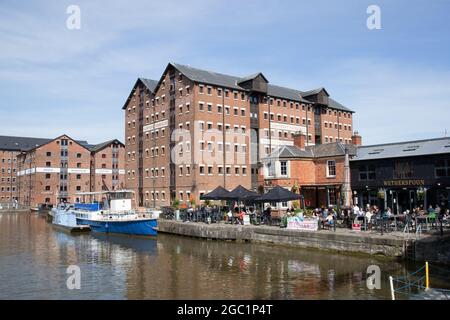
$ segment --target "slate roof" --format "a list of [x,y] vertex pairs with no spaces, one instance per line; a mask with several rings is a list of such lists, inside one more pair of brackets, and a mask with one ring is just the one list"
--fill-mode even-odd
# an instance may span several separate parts
[[99,144],[93,145],[89,145],[87,146],[90,151],[93,152],[97,152],[110,145],[115,142],[119,143],[120,144],[124,145],[123,143],[116,139],[112,139]]
[[[50,142],[55,139],[41,138],[27,137],[5,136],[0,136],[0,150],[11,151],[27,151]],[[81,140],[83,141],[75,141],[84,146],[88,145],[87,141]]]
[[340,143],[328,143],[311,146],[306,146],[304,150],[303,150],[296,146],[288,145],[281,146],[272,153],[265,158],[268,159],[272,159],[276,158],[280,159],[307,158],[321,158],[326,157],[341,156],[345,155],[345,148],[347,147],[349,150],[349,155],[353,157],[356,153],[356,147],[353,145],[347,145]]
[[[245,77],[238,77],[215,72],[199,69],[184,65],[175,63],[169,63],[180,72],[193,81],[213,85],[226,87],[231,89],[242,90],[244,89],[237,84],[246,80],[252,79],[262,73],[258,73]],[[321,88],[302,92],[304,91],[273,85],[269,83],[268,86],[268,94],[269,96],[307,103],[313,103],[305,98],[308,95],[313,95],[325,89]],[[334,100],[330,99],[330,107],[347,112],[354,112]]]
[[11,151],[22,151],[34,148],[35,147],[49,142],[53,139],[41,138],[24,137],[8,136],[0,136],[0,150]]
[[155,92],[154,91],[158,83],[158,81],[157,80],[153,80],[144,78],[139,78],[144,84],[151,92]]
[[155,92],[155,90],[159,82],[156,80],[149,79],[140,77],[141,78],[138,78],[132,90],[126,100],[122,108],[123,110],[126,109],[127,104],[131,98],[134,92],[134,87],[140,82],[142,82],[147,88],[150,92]]
[[409,157],[429,155],[446,154],[450,154],[450,137],[443,138],[440,138],[392,143],[358,147],[357,154],[351,161],[375,160],[380,159],[392,158]]

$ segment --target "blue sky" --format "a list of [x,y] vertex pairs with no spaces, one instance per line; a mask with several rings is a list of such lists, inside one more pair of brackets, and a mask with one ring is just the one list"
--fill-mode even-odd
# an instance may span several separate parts
[[[370,144],[444,136],[446,128],[450,135],[450,0],[413,1],[379,0],[307,1],[233,1],[196,0],[188,1],[83,1],[29,1],[25,2],[2,0],[0,8],[0,135],[54,137],[63,133],[95,143],[114,138],[124,139],[124,122],[121,108],[137,77],[158,79],[169,61],[239,76],[262,71],[271,83],[304,90],[325,86],[334,99],[356,111],[354,126],[363,136],[364,144]],[[71,3],[81,7],[81,30],[66,29],[67,8]],[[381,30],[368,30],[366,8],[373,3],[381,8]]]

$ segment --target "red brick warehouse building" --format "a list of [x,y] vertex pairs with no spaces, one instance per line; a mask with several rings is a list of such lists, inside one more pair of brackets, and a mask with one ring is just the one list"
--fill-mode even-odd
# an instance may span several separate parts
[[138,78],[123,107],[125,113],[126,187],[137,191],[139,206],[168,206],[174,198],[187,202],[191,197],[197,200],[201,194],[210,191],[220,184],[229,190],[240,184],[254,191],[264,184],[261,159],[267,156],[280,146],[293,144],[293,134],[301,133],[307,136],[307,146],[338,142],[351,145],[353,133],[353,111],[332,99],[326,89],[322,88],[307,91],[303,91],[272,85],[262,73],[244,77],[238,77],[198,69],[169,62],[159,81]]
[[32,207],[36,207],[41,204],[54,205],[60,202],[75,202],[81,200],[77,193],[94,191],[123,189],[124,185],[124,145],[117,140],[108,141],[98,145],[90,145],[85,141],[77,141],[66,135],[53,139],[48,139],[40,144],[24,150],[17,156],[17,196],[20,204]]
[[[310,146],[306,146],[306,137],[302,134],[294,135],[294,146],[284,146],[280,147],[267,157],[263,159],[264,169],[264,185],[266,189],[278,185],[302,195],[303,202],[302,206],[309,208],[316,208],[342,205],[344,193],[345,173],[345,163],[346,151],[349,159],[355,157],[357,153],[357,148],[361,143],[361,137],[355,133],[352,144],[345,144],[338,142]],[[290,205],[289,203],[273,204],[280,209],[285,209]],[[350,170],[350,163],[347,162],[348,170]]]
[[18,200],[17,177],[17,155],[19,155],[22,150],[28,149],[48,141],[48,139],[22,137],[0,136],[0,203],[9,203],[13,200]]

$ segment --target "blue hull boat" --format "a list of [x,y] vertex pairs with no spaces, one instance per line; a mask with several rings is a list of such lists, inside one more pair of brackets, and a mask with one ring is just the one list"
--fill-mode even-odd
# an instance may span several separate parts
[[91,231],[98,232],[124,234],[131,235],[156,236],[158,223],[159,212],[149,210],[145,210],[145,212],[132,210],[132,191],[126,190],[118,190],[116,191],[109,191],[82,193],[78,193],[78,195],[85,197],[101,196],[101,201],[96,200],[88,202],[75,203],[72,211],[75,215],[77,220],[77,224],[90,226]]
[[116,233],[134,235],[157,236],[157,219],[145,219],[121,221],[99,221],[83,219],[77,218],[77,223],[83,225],[89,225],[92,231],[110,233]]

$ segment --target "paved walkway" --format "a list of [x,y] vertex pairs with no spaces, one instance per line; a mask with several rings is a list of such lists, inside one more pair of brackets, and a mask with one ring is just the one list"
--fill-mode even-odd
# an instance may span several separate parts
[[[201,228],[209,228],[213,229],[222,228],[224,231],[239,228],[246,228],[253,229],[253,231],[263,230],[267,231],[272,230],[280,230],[292,232],[298,232],[331,233],[339,235],[352,235],[362,237],[376,238],[383,239],[404,240],[409,238],[414,240],[416,236],[414,232],[406,234],[401,231],[385,232],[382,235],[380,231],[371,230],[367,231],[356,231],[351,229],[339,227],[337,227],[335,231],[332,227],[330,230],[324,229],[316,231],[305,231],[292,229],[282,228],[278,226],[256,225],[245,225],[231,224],[223,222],[207,224],[202,222],[195,222],[185,221],[187,222],[166,220],[182,224],[203,226]],[[432,233],[422,233],[419,239],[431,238],[439,234],[437,231]],[[450,230],[445,230],[443,234],[450,234]]]

